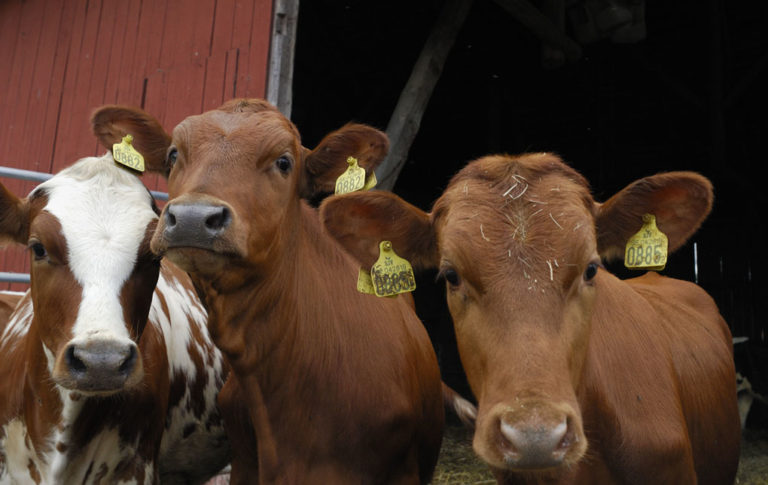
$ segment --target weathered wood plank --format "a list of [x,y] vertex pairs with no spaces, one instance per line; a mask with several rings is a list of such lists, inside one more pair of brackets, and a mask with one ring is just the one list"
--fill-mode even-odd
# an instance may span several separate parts
[[37,157],[40,163],[36,170],[43,172],[52,172],[53,166],[55,144],[58,128],[66,73],[68,65],[68,56],[73,34],[73,24],[76,14],[75,10],[78,0],[68,0],[63,4],[54,41],[55,45],[51,50],[55,52],[53,65],[50,74],[48,92],[45,100],[45,114],[41,116],[42,126],[40,139],[37,145]]
[[64,84],[64,91],[55,141],[55,154],[51,169],[53,174],[72,162],[77,155],[77,141],[73,137],[73,126],[78,126],[82,130],[87,128],[83,120],[78,118],[81,111],[82,100],[86,98],[89,87],[90,72],[93,58],[93,47],[96,40],[98,25],[98,12],[100,8],[100,2],[95,2],[87,7],[82,5],[77,9],[73,24],[73,34],[67,59],[67,69]]
[[388,125],[386,132],[391,142],[389,154],[376,171],[378,188],[391,191],[406,160],[412,143],[419,129],[420,124],[433,90],[441,74],[446,59],[463,24],[472,4],[472,0],[447,0],[415,64],[411,74],[401,94]]
[[[17,48],[17,44],[19,37],[19,31],[21,27],[22,2],[18,1],[8,1],[4,2],[0,2],[0,66],[7,66],[0,74],[0,93],[8,93],[8,86],[12,80],[8,67],[13,66],[18,55]],[[3,105],[3,97],[0,97],[0,105]],[[2,138],[2,130],[0,126],[0,138]]]
[[[27,113],[24,122],[24,136],[19,140],[20,152],[23,157],[23,169],[45,172],[49,172],[53,138],[55,135],[55,124],[46,125],[45,121],[51,111],[58,115],[58,101],[51,105],[49,93],[54,83],[54,72],[56,71],[57,57],[60,53],[57,47],[59,43],[59,31],[65,8],[52,4],[42,12],[41,33],[36,55],[34,59],[34,70],[30,84],[31,90],[28,100]],[[54,91],[60,94],[60,87]],[[60,68],[62,63],[58,58],[58,63]]]
[[113,16],[114,22],[112,29],[112,48],[105,67],[106,71],[106,81],[102,101],[98,104],[119,103],[131,104],[136,106],[140,103],[140,99],[128,98],[124,101],[119,100],[119,92],[124,78],[132,78],[132,83],[141,83],[142,81],[131,73],[129,69],[134,59],[134,52],[133,48],[139,25],[141,2],[127,2],[120,0],[108,0],[109,6],[105,8],[105,15]]
[[206,60],[204,87],[200,112],[202,112],[216,108],[221,105],[225,98],[225,82],[227,66],[227,52],[225,51],[213,55]]
[[293,73],[296,33],[299,11],[299,0],[275,0],[274,7],[269,62],[267,73],[266,98],[280,110],[286,117],[290,118],[292,106],[292,95]]

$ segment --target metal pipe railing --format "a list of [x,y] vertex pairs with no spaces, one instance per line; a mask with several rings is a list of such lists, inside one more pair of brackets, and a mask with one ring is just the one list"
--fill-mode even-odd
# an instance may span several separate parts
[[[0,177],[4,177],[30,181],[39,182],[44,182],[54,176],[48,173],[39,172],[0,166]],[[153,197],[158,200],[167,201],[168,199],[168,194],[163,192],[154,191],[150,191]]]
[[[4,177],[41,183],[46,181],[53,177],[52,174],[27,170],[8,167],[0,166],[0,177]],[[0,282],[18,283],[27,284],[31,283],[29,274],[21,273],[4,272],[0,271]],[[168,193],[155,191],[149,191],[156,200],[168,201]]]
[[0,281],[3,282],[15,283],[30,284],[30,274],[20,273],[4,272],[0,272]]

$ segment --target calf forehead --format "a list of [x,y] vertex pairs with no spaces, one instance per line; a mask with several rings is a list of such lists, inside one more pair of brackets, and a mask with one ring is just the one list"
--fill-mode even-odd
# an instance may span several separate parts
[[84,159],[40,186],[35,190],[44,190],[47,196],[47,203],[44,210],[56,217],[61,225],[61,233],[66,240],[70,267],[77,281],[84,286],[91,284],[103,285],[112,282],[119,287],[130,274],[135,263],[137,253],[146,236],[147,227],[157,216],[153,209],[151,195],[136,177],[115,166],[109,153],[105,157]]
[[214,110],[200,115],[188,117],[174,129],[173,138],[175,142],[200,151],[196,154],[201,158],[224,158],[234,155],[268,153],[275,150],[298,149],[300,142],[298,131],[292,123],[280,113],[272,110],[253,112],[229,112]]
[[[489,157],[469,165],[452,180],[448,188],[436,204],[433,215],[442,257],[459,260],[450,262],[475,268],[476,273],[506,279],[511,275],[517,274],[526,279],[553,280],[555,271],[592,256],[595,250],[594,223],[591,212],[592,199],[583,178],[554,157],[541,154],[519,159],[508,157]],[[510,274],[510,266],[516,269]]]

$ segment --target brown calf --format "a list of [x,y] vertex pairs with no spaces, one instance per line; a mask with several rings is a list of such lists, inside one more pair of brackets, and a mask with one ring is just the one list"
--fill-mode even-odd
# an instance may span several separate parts
[[446,283],[447,298],[465,371],[479,404],[473,448],[491,467],[500,483],[554,483],[609,484],[613,483],[718,484],[733,483],[738,461],[740,436],[730,332],[711,298],[696,285],[651,273],[622,282],[603,268],[600,259],[621,257],[626,240],[640,229],[644,212],[655,214],[659,228],[667,234],[671,251],[682,245],[704,220],[712,205],[712,187],[704,177],[687,171],[662,174],[638,180],[603,204],[593,201],[585,178],[551,154],[529,154],[520,156],[489,156],[471,163],[455,176],[429,215],[388,193],[358,193],[328,198],[320,208],[327,229],[366,266],[372,265],[378,240],[391,239],[401,255],[424,267],[438,267]]
[[152,169],[169,172],[169,204],[165,207],[151,247],[190,272],[209,309],[211,334],[229,360],[250,412],[238,417],[244,435],[232,439],[232,483],[251,483],[257,475],[262,483],[426,483],[431,477],[440,447],[443,415],[439,370],[430,341],[408,298],[380,299],[356,291],[357,263],[323,231],[317,213],[301,197],[333,190],[335,179],[345,170],[347,157],[354,156],[368,172],[384,157],[388,144],[385,134],[363,125],[350,124],[327,136],[312,152],[301,145],[297,128],[268,103],[260,100],[232,100],[216,110],[182,120],[170,137],[161,131],[146,129],[141,112],[106,106],[93,117],[107,140],[131,132]]

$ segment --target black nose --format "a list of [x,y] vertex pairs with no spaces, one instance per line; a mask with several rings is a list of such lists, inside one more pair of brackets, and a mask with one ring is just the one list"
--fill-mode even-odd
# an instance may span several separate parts
[[165,224],[164,235],[169,247],[199,247],[208,248],[220,236],[224,233],[231,222],[231,213],[227,207],[218,205],[196,204],[171,204],[165,208]]

